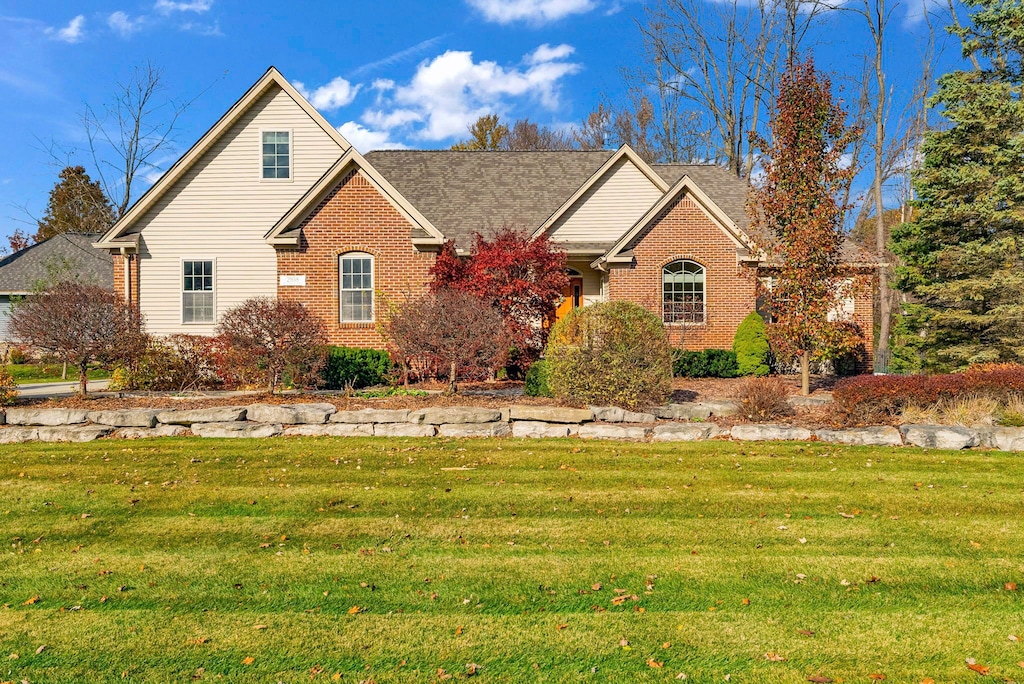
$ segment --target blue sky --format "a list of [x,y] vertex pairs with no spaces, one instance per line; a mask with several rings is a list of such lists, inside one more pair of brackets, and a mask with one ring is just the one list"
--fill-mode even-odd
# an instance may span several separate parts
[[[644,54],[637,21],[643,19],[643,0],[347,0],[343,2],[246,0],[5,0],[0,7],[0,82],[3,94],[0,123],[7,132],[4,163],[0,164],[0,234],[6,235],[43,211],[58,170],[47,148],[82,149],[84,142],[80,117],[85,102],[98,107],[110,98],[115,82],[128,76],[133,66],[148,59],[163,70],[167,96],[182,100],[198,97],[178,123],[176,153],[186,150],[271,64],[279,68],[360,150],[399,145],[420,148],[447,148],[479,114],[495,111],[510,119],[525,117],[546,125],[563,126],[580,121],[602,98],[616,99],[623,91],[620,68],[635,66]],[[840,74],[856,72],[867,47],[866,32],[854,16],[838,12],[823,22],[808,43],[821,66]],[[919,19],[922,0],[906,0],[897,8],[888,74],[898,99],[912,89],[925,31]],[[959,48],[946,38],[947,48],[939,55],[940,71],[959,66]],[[90,159],[82,152],[73,160],[89,167]],[[177,155],[173,153],[161,162],[165,169]]]

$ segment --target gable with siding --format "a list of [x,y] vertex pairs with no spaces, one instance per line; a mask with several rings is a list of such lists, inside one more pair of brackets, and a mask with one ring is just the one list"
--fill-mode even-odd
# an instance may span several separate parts
[[[181,310],[182,260],[213,260],[215,264],[215,318],[252,296],[275,296],[277,291],[276,251],[263,238],[277,220],[318,180],[345,151],[283,88],[271,85],[246,111],[129,229],[126,235],[139,234],[139,304],[146,317],[147,329],[156,334],[192,333],[209,334],[216,324],[183,324]],[[286,130],[292,133],[292,178],[265,180],[261,177],[261,132],[265,130]]]

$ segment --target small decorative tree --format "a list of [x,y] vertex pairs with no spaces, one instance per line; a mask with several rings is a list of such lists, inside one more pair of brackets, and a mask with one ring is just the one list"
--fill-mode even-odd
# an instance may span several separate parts
[[769,337],[777,356],[800,359],[803,394],[809,394],[809,365],[812,354],[820,358],[835,358],[854,351],[862,341],[856,326],[833,316],[841,301],[851,296],[856,286],[864,286],[843,269],[841,259],[845,236],[842,225],[842,209],[835,198],[853,170],[841,168],[840,157],[858,132],[845,128],[843,109],[832,100],[830,79],[817,73],[812,60],[791,65],[781,78],[778,98],[770,126],[772,138],[771,144],[755,136],[756,143],[762,152],[763,180],[751,195],[750,213],[755,235],[763,236],[758,247],[768,265],[773,284],[763,293],[770,314]]
[[405,359],[426,359],[442,364],[448,372],[448,393],[457,393],[457,377],[460,370],[492,370],[503,362],[508,349],[508,330],[500,311],[489,302],[467,292],[450,289],[440,289],[418,298],[409,300],[399,305],[384,326],[385,335],[399,357]]
[[465,291],[496,305],[504,318],[510,334],[509,345],[525,351],[532,357],[543,349],[548,331],[542,324],[555,310],[569,281],[565,271],[566,254],[554,246],[546,236],[533,238],[525,232],[506,226],[489,241],[477,234],[468,260],[458,256],[453,245],[449,242],[438,256],[433,269],[432,290],[451,289]]
[[9,327],[14,338],[26,344],[51,353],[79,370],[79,382],[82,395],[88,394],[87,373],[90,363],[130,362],[143,353],[148,345],[148,338],[142,330],[141,318],[136,310],[115,293],[98,286],[69,282],[63,282],[14,304]]
[[305,375],[309,375],[317,371],[324,358],[326,339],[323,322],[298,302],[256,296],[225,313],[216,330],[237,357],[255,365],[263,372],[268,392],[272,394],[287,368]]

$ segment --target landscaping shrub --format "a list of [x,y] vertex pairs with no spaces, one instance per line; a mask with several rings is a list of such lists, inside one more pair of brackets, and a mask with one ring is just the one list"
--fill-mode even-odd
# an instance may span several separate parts
[[850,423],[889,422],[898,417],[909,407],[927,408],[944,401],[949,401],[973,395],[985,397],[1001,402],[1008,400],[1012,395],[1024,393],[1024,365],[1010,364],[973,366],[962,373],[933,375],[893,376],[859,376],[839,381],[832,394],[839,417]]
[[31,356],[28,350],[21,346],[14,346],[9,349],[8,356],[9,363],[17,365],[29,363],[31,360]]
[[997,421],[999,425],[1006,427],[1024,427],[1024,395],[1020,394],[1014,394],[1009,397],[1003,406]]
[[929,407],[907,406],[901,415],[901,422],[907,424],[935,424],[968,427],[988,427],[994,425],[1002,411],[1001,403],[989,397],[973,395],[959,398],[942,400]]
[[792,406],[787,402],[788,390],[784,382],[778,378],[764,377],[750,377],[742,380],[733,397],[739,403],[741,416],[753,422],[763,422],[794,414]]
[[756,311],[749,314],[741,323],[734,337],[733,348],[738,367],[738,374],[745,376],[751,375],[760,377],[768,375],[770,371],[769,362],[769,355],[770,351],[766,326],[762,317]]
[[613,405],[631,409],[664,403],[671,390],[672,372],[672,352],[660,318],[641,306],[623,301],[613,301],[575,309],[555,325],[551,333],[545,355],[549,368],[549,385],[554,396],[569,403],[580,405],[594,404]]
[[490,302],[468,292],[450,289],[440,289],[421,297],[409,300],[396,307],[384,326],[384,332],[395,355],[406,369],[414,363],[439,366],[448,375],[449,393],[457,392],[456,379],[483,369],[492,372],[502,364],[508,351],[508,328],[500,310]]
[[541,397],[553,397],[549,382],[550,376],[550,368],[547,362],[542,360],[538,360],[531,365],[526,374],[524,391],[526,396]]
[[226,358],[231,366],[247,373],[254,365],[259,371],[268,392],[272,393],[287,371],[295,383],[318,374],[324,359],[325,333],[322,321],[298,302],[256,296],[225,312],[216,330],[227,348]]
[[704,377],[727,378],[737,377],[740,373],[737,358],[737,354],[733,351],[714,349],[709,349],[701,351],[676,350],[673,362],[673,374],[678,377],[706,378]]
[[390,356],[387,352],[379,350],[332,346],[328,350],[321,376],[325,387],[332,390],[339,390],[351,388],[357,389],[384,384],[393,366]]
[[224,385],[234,386],[218,367],[215,351],[217,340],[206,336],[192,335],[173,335],[151,340],[145,351],[131,363],[114,369],[109,388],[116,390],[134,389],[138,390],[182,392],[208,389]]
[[5,364],[0,364],[0,405],[9,405],[14,403],[18,393],[17,385],[9,370]]

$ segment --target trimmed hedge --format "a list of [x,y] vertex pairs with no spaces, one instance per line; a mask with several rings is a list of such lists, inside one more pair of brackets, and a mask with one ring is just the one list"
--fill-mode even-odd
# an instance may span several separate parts
[[715,349],[708,349],[701,351],[695,351],[677,350],[674,355],[673,366],[673,374],[677,377],[706,378],[706,377],[729,378],[737,377],[740,373],[736,353],[732,351]]
[[739,375],[767,376],[771,370],[768,364],[770,350],[766,326],[762,317],[756,311],[749,314],[741,323],[736,332],[733,343],[733,350],[737,359]]
[[1003,401],[1011,394],[1024,394],[1024,365],[1010,364],[989,364],[970,368],[962,373],[933,375],[889,376],[859,376],[839,381],[833,391],[834,404],[840,415],[850,422],[863,423],[888,421],[898,416],[909,406],[925,408],[944,400],[950,400],[970,396],[984,396]]
[[538,360],[531,364],[526,374],[524,392],[526,396],[541,397],[554,397],[549,385],[550,369],[547,362],[542,360]]
[[393,366],[389,353],[380,350],[332,346],[328,348],[326,362],[321,374],[326,389],[339,390],[350,388],[356,389],[384,384]]

